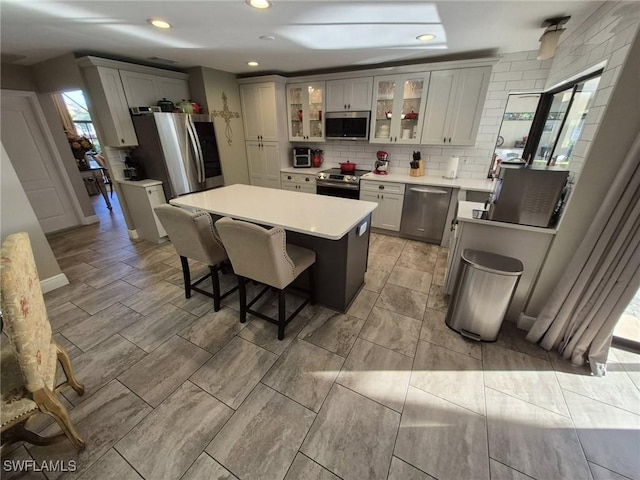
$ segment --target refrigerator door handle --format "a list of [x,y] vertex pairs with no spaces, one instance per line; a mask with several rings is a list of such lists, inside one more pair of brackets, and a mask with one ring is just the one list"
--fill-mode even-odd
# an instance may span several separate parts
[[194,144],[196,148],[199,162],[200,163],[201,177],[201,183],[205,184],[206,180],[206,173],[204,161],[204,157],[200,140],[197,130],[193,121],[193,117],[189,115],[189,119],[192,127],[192,131],[194,136]]
[[199,156],[198,149],[196,145],[197,143],[196,139],[194,135],[193,125],[191,119],[188,115],[185,115],[186,130],[188,134],[194,154],[195,165],[197,173],[197,179],[199,183],[203,183],[203,173],[201,169],[201,160]]

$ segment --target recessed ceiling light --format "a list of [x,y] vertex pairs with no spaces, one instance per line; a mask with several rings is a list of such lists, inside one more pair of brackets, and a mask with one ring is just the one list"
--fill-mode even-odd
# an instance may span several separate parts
[[416,39],[420,41],[430,41],[435,39],[436,37],[436,35],[432,34],[423,34],[416,37]]
[[265,41],[271,41],[275,40],[275,36],[271,35],[263,35],[258,38]]
[[254,8],[261,9],[266,9],[271,7],[271,1],[269,0],[245,0],[246,3],[250,6]]
[[247,62],[247,65],[253,67],[255,67],[259,65],[259,63],[255,61],[251,61]]
[[155,27],[163,29],[167,29],[171,28],[171,25],[167,22],[163,20],[159,19],[149,19],[148,22],[149,23]]

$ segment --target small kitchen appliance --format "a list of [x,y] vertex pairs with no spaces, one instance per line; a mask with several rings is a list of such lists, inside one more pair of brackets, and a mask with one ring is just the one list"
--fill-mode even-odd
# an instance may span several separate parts
[[312,164],[314,168],[319,168],[323,162],[323,151],[319,149],[315,149],[314,151],[313,149],[313,155]]
[[325,114],[325,138],[331,139],[350,140],[367,140],[369,137],[369,125],[371,112],[367,111],[347,111],[345,112],[329,112]]
[[377,151],[377,160],[375,163],[375,168],[374,173],[380,175],[384,175],[388,174],[388,163],[389,165],[388,157],[388,153],[384,151]]
[[559,206],[564,193],[569,171],[554,167],[541,167],[506,165],[502,164],[499,170],[495,188],[491,198],[488,217],[490,220],[542,227],[549,227],[557,218],[559,214]]
[[294,147],[293,150],[293,167],[298,168],[308,168],[312,166],[312,159],[314,155],[312,150],[307,147]]

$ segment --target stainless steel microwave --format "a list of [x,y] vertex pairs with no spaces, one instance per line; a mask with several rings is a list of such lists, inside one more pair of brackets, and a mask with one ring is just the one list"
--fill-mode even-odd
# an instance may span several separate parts
[[325,138],[330,139],[353,140],[367,140],[369,137],[370,111],[351,111],[349,112],[327,112],[325,115]]

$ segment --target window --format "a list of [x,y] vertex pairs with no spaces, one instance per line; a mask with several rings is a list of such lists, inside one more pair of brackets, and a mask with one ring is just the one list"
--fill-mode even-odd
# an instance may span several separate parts
[[62,92],[61,96],[73,124],[78,135],[83,136],[90,140],[94,147],[97,153],[101,153],[101,147],[92,121],[86,103],[83,92],[80,90]]
[[527,143],[522,157],[535,166],[556,166],[568,168],[573,151],[584,126],[584,122],[595,95],[602,70],[542,95],[529,135],[531,141]]

